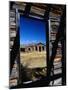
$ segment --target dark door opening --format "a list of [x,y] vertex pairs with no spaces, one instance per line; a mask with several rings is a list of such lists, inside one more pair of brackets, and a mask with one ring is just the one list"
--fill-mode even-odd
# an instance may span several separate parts
[[41,46],[39,46],[39,52],[41,52]]
[[35,48],[36,52],[37,50],[37,45]]
[[24,52],[25,52],[25,48],[21,48],[21,51]]
[[42,46],[42,50],[44,51],[44,46]]
[[32,49],[28,48],[29,51]]

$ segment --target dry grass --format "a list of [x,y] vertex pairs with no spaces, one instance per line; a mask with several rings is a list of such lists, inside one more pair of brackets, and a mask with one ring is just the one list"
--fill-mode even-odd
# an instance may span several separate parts
[[[21,57],[20,61],[21,59],[21,63],[25,68],[27,73],[27,77],[31,80],[33,81],[37,79],[39,79],[47,75],[47,69],[44,67],[48,66],[46,64],[46,52],[45,51],[41,52],[38,52],[34,51],[36,52],[26,53],[20,52],[20,59]],[[55,60],[56,62],[60,61],[60,57],[56,57]],[[42,70],[37,70],[37,68],[41,69]],[[37,78],[37,76],[38,76],[38,77]]]
[[20,56],[21,60],[20,58],[22,64],[24,65],[22,66],[26,66],[28,68],[34,68],[41,67],[39,68],[47,66],[46,65],[46,52],[42,51],[44,52],[38,52],[34,51],[36,52],[26,53],[22,53],[21,51]]

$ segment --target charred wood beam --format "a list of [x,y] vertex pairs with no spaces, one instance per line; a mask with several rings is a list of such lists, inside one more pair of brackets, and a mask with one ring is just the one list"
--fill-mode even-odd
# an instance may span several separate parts
[[[62,36],[64,37],[61,38],[62,50],[62,60],[61,58],[62,62],[62,85],[66,85],[66,9],[65,12],[64,23],[65,27],[63,31],[62,32]],[[66,7],[65,6],[65,8],[66,8]]]
[[[46,38],[47,36],[46,41],[46,45],[47,57],[47,79],[49,76],[49,21],[48,23],[49,17],[49,13],[51,10],[51,5],[48,5],[48,7],[46,11],[45,10],[44,19],[46,27]],[[49,80],[48,78],[47,82]]]
[[10,6],[9,4],[10,8],[11,11],[13,9],[13,5],[16,3],[13,1],[9,1]]
[[[18,88],[23,88],[36,87],[41,87],[48,86],[47,81],[47,77],[43,78],[40,80],[27,84],[23,84],[23,83],[16,86],[10,87],[11,89]],[[57,80],[59,78],[61,78],[62,74],[55,74],[57,75],[50,76],[50,81]]]
[[62,62],[62,85],[66,85],[66,44],[65,46],[66,41],[64,40],[61,41],[62,47],[62,60],[61,58]]
[[50,82],[50,76],[51,70],[53,66],[54,59],[56,54],[57,46],[58,48],[58,43],[61,39],[63,36],[63,32],[65,27],[64,20],[65,22],[64,18],[65,20],[65,14],[66,8],[64,8],[62,16],[60,21],[60,25],[58,29],[58,33],[57,33],[55,42],[53,43],[52,54],[50,60],[48,64],[48,82],[49,80],[48,85]]
[[16,38],[15,36],[14,44],[10,53],[10,75],[14,64],[15,58],[16,60],[17,55],[19,52],[19,29],[17,32]]
[[47,6],[48,6],[46,11],[46,9],[45,7],[44,19],[45,22],[49,20],[49,14],[51,10],[52,5],[48,4]]
[[31,7],[31,3],[27,3],[27,6],[26,4],[24,15],[27,16],[29,15]]

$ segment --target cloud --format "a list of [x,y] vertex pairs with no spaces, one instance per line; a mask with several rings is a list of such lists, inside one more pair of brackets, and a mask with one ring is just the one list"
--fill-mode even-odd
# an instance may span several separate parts
[[31,40],[25,40],[27,41],[22,40],[21,42],[20,40],[20,44],[29,44],[34,43],[38,43],[37,40],[29,41]]

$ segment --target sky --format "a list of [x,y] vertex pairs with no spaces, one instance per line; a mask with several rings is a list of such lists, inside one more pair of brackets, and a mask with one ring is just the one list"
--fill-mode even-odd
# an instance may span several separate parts
[[20,43],[21,45],[26,44],[37,43],[42,42],[40,43],[45,43],[46,45],[46,32],[45,23],[42,21],[35,19],[27,18],[23,16],[20,16]]

